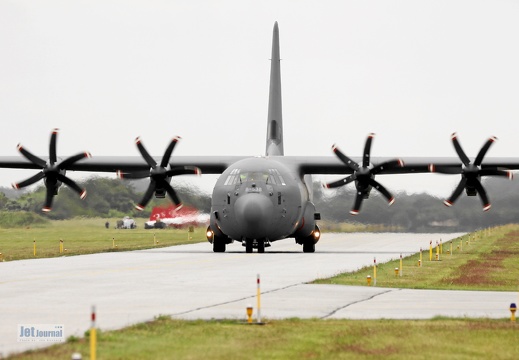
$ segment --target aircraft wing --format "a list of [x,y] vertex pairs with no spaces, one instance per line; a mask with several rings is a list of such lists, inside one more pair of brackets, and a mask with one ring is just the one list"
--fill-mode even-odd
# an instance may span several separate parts
[[[148,170],[151,168],[142,157],[136,156],[98,156],[100,157],[87,158],[67,166],[67,170],[72,171],[99,172],[115,172],[119,170],[125,172]],[[199,167],[203,174],[217,174],[221,173],[232,164],[247,157],[239,156],[174,156],[170,162],[170,166],[194,166]],[[27,169],[42,169],[19,155],[10,157],[0,157],[0,168]],[[160,163],[161,157],[153,157],[157,163]],[[43,160],[47,161],[48,157],[42,157]]]
[[[350,174],[354,172],[336,157],[330,156],[311,157],[297,156],[284,156],[282,162],[288,166],[299,171],[300,174],[332,175],[337,174]],[[391,168],[382,171],[378,174],[402,174],[425,173],[430,172],[430,166],[457,169],[461,169],[462,164],[459,158],[453,157],[402,157],[403,166]],[[481,165],[481,169],[519,170],[519,158],[505,157],[487,157]],[[396,159],[395,157],[371,157],[371,164],[375,167],[383,163]],[[362,163],[362,158],[358,157],[352,157],[351,159],[358,163]]]

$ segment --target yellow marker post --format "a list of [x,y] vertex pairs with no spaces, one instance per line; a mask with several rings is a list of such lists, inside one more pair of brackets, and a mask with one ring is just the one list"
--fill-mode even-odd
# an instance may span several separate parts
[[63,253],[64,246],[63,241],[64,240],[60,239],[60,253]]
[[436,260],[439,261],[440,259],[440,247],[438,242],[437,241],[436,248]]
[[95,323],[96,319],[95,306],[92,306],[91,319],[90,340],[90,359],[92,360],[96,360],[96,345],[97,347],[96,340],[96,325]]
[[247,322],[248,324],[252,324],[252,320],[253,308],[251,304],[249,304],[246,309],[247,317]]
[[374,286],[376,286],[377,280],[377,269],[376,258],[374,258],[374,269],[373,267],[374,275]]
[[112,238],[112,248],[115,248],[115,238]]
[[423,252],[422,248],[420,248],[420,252],[419,267],[423,266],[422,265],[423,259]]
[[36,242],[37,241],[33,240],[33,255],[36,256]]
[[515,314],[517,309],[517,305],[515,303],[511,303],[510,307],[511,317],[511,321],[514,322],[516,321],[516,316]]
[[400,254],[400,265],[399,276],[402,277],[403,269],[403,263],[402,254]]
[[450,243],[450,254],[452,257],[452,251],[453,253],[452,245],[453,247],[452,240]]
[[430,241],[429,256],[431,262],[432,260],[432,241]]
[[463,251],[463,239],[461,239],[460,242],[460,251]]

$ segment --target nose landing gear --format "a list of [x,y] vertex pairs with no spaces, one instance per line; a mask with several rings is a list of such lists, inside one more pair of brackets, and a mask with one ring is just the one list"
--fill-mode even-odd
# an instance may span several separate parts
[[256,248],[259,254],[260,253],[264,253],[265,251],[265,247],[269,247],[271,245],[270,244],[267,239],[245,239],[242,241],[242,245],[246,247],[246,253],[252,253],[254,248]]

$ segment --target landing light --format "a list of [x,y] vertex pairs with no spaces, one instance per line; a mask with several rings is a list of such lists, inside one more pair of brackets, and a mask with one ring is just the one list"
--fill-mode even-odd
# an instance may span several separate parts
[[206,236],[208,239],[212,239],[214,235],[213,231],[209,229],[208,231],[207,229]]
[[320,231],[316,230],[318,231],[314,231],[313,234],[314,239],[318,240],[319,238],[320,240]]

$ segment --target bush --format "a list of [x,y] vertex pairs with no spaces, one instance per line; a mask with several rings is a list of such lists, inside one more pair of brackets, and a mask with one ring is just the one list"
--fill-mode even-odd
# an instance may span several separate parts
[[10,212],[0,211],[0,227],[5,228],[11,228],[33,226],[42,226],[46,225],[50,223],[47,219],[35,213],[31,212],[21,211]]

